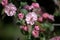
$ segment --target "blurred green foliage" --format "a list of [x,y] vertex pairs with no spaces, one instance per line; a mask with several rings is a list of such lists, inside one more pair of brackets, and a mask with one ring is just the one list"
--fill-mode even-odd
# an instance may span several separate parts
[[58,10],[56,10],[54,14],[54,16],[60,16],[60,11]]

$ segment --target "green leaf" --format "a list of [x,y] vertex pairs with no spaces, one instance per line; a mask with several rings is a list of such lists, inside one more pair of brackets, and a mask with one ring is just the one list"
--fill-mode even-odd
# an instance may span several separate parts
[[0,4],[1,2],[3,0],[0,0]]
[[36,2],[36,0],[31,0],[34,2]]
[[35,24],[41,27],[42,27],[41,23],[40,22],[36,22]]
[[46,29],[50,26],[46,23],[43,23],[41,24],[42,28]]
[[20,4],[22,7],[28,4],[26,3],[28,2],[20,2]]
[[51,31],[55,30],[54,29],[54,26],[50,23],[48,22],[49,23],[44,22],[46,23],[43,23],[43,27],[50,30]]
[[20,25],[26,25],[25,20],[21,19],[23,20],[17,20],[16,23]]
[[47,23],[45,22],[41,24],[42,28],[47,30],[48,29],[51,31],[53,31],[54,28],[51,23]]
[[6,15],[4,13],[4,9],[3,9],[1,14],[2,16],[2,21],[4,19]]
[[16,23],[21,23],[21,21],[17,20]]
[[25,15],[29,12],[25,9],[21,9],[20,11]]
[[54,26],[52,24],[49,28],[50,31],[53,31],[54,30]]
[[40,37],[40,40],[46,40],[46,38],[44,37]]
[[4,10],[3,8],[1,15],[4,15]]
[[3,15],[2,17],[2,21],[4,19],[6,15]]
[[28,39],[30,40],[31,39],[32,27],[31,25],[28,25],[29,30],[27,31],[29,32]]
[[58,11],[57,11],[52,15],[56,16],[60,16],[60,12]]
[[51,26],[47,23],[42,24],[45,26],[43,27],[49,27]]
[[25,25],[26,25],[25,20],[22,20],[22,24]]

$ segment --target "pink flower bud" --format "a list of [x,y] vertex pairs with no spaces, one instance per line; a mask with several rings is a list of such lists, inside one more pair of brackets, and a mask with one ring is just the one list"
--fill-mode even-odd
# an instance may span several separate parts
[[26,9],[29,10],[29,5],[27,5],[23,7]]
[[49,15],[48,18],[53,21],[54,21],[54,16],[53,15]]
[[28,27],[26,26],[24,26],[23,29],[24,31],[28,31]]
[[38,31],[39,30],[39,26],[35,26],[34,29]]
[[33,30],[32,33],[33,37],[38,38],[39,36],[39,31]]
[[8,4],[8,0],[2,0],[1,4],[4,6],[6,6]]
[[43,17],[39,17],[38,20],[39,22],[43,22]]
[[42,17],[43,15],[43,18],[47,19],[49,16],[49,14],[47,13],[43,13]]
[[32,6],[27,5],[23,7],[28,10],[32,10],[33,8],[33,6]]
[[37,3],[32,3],[32,6],[35,8],[39,8],[39,4]]
[[30,5],[29,10],[31,10],[35,7],[31,6]]
[[23,19],[24,18],[24,14],[20,13],[19,12],[18,17],[19,19]]
[[26,26],[20,26],[21,29],[25,31],[28,31],[28,27]]

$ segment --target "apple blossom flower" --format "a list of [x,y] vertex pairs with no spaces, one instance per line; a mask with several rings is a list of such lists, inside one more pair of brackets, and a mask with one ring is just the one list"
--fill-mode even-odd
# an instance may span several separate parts
[[32,33],[33,37],[38,38],[39,36],[39,31],[33,30]]
[[26,26],[20,26],[21,29],[25,31],[28,31],[28,27]]
[[18,16],[19,19],[23,19],[24,18],[24,14],[23,13],[19,13]]
[[11,2],[10,4],[6,5],[4,9],[4,12],[8,15],[6,16],[11,16],[15,15],[17,8],[15,6],[15,4],[14,6]]
[[48,13],[43,13],[42,17],[46,19],[50,16],[49,15]]
[[43,22],[43,17],[39,17],[38,20],[39,22]]
[[6,6],[8,4],[8,0],[2,0],[1,4],[4,6]]
[[39,31],[40,30],[39,26],[36,25],[34,28],[35,30]]
[[37,14],[34,12],[30,12],[26,15],[26,19],[25,19],[27,23],[28,24],[33,25],[37,19]]
[[49,15],[48,18],[53,21],[54,21],[54,16],[53,15]]
[[35,8],[39,8],[40,7],[38,3],[32,3],[32,6]]

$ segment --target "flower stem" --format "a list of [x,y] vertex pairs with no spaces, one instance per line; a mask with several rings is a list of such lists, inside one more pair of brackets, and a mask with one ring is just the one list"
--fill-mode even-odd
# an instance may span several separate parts
[[28,39],[30,40],[31,39],[32,27],[31,25],[28,25],[28,29],[29,27],[28,32],[29,32]]

